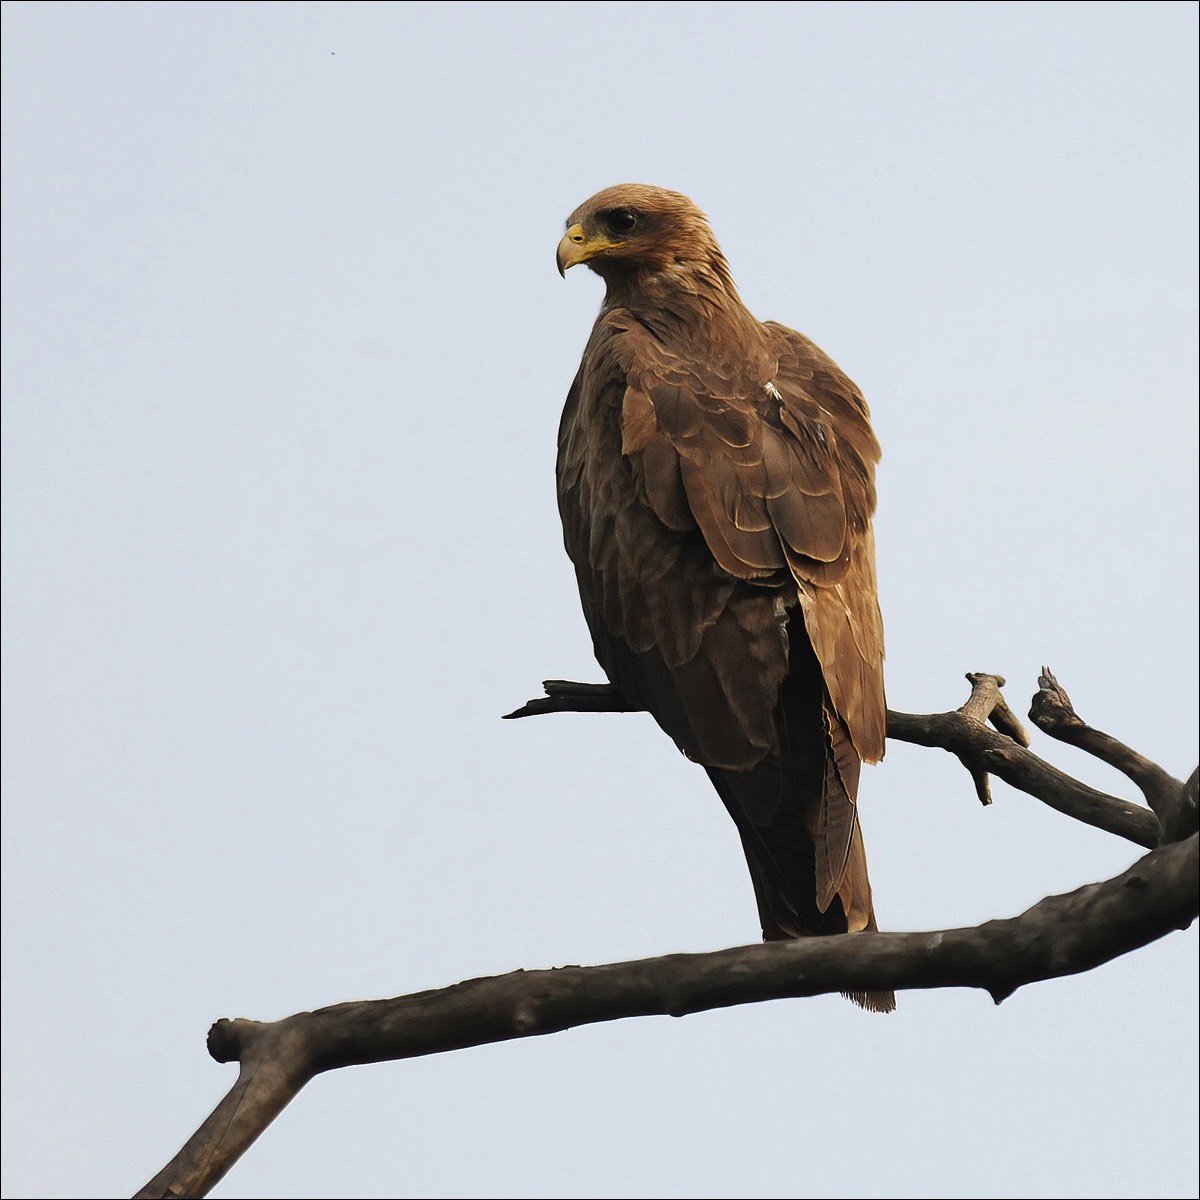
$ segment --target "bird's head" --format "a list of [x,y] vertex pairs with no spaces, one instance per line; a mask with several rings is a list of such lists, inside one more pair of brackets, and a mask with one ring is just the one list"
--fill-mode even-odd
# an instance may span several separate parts
[[689,198],[677,192],[642,184],[619,184],[599,192],[577,208],[567,220],[567,230],[557,247],[557,263],[560,273],[583,262],[607,281],[647,273],[659,273],[693,264],[712,269],[725,262],[703,214]]

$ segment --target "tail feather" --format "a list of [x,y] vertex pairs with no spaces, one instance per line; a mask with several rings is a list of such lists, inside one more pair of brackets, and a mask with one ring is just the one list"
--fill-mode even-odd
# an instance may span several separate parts
[[[708,767],[707,773],[739,831],[754,890],[764,939],[770,941],[877,929],[873,907],[863,839],[854,804],[842,802],[851,815],[847,849],[840,874],[834,874],[827,854],[822,856],[821,839],[829,830],[822,818],[824,788],[805,806],[792,786],[786,787],[779,767],[768,761],[748,773]],[[889,1012],[895,1008],[895,997],[891,991],[846,992],[847,997],[868,1011]],[[826,896],[821,895],[822,876],[829,882]]]
[[846,992],[842,993],[845,997],[866,1010],[871,1012],[888,1013],[895,1011],[896,1005],[895,994],[891,991],[865,991],[863,992]]

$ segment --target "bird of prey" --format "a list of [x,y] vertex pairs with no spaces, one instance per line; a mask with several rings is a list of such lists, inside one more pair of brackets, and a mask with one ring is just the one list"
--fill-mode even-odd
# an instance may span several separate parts
[[[871,518],[875,507],[874,468],[880,455],[865,401],[857,386],[808,338],[775,322],[760,323],[744,306],[706,218],[685,195],[656,187],[625,183],[599,192],[572,213],[556,252],[560,272],[583,262],[604,280],[607,292],[565,404],[558,437],[557,489],[564,534],[597,657],[615,690],[633,708],[646,709],[686,756],[703,765],[739,831],[754,889],[765,940],[876,929],[857,803],[861,761],[878,762],[884,751],[883,630],[877,599]],[[854,993],[864,1007],[885,1011],[895,1006],[891,993]]]

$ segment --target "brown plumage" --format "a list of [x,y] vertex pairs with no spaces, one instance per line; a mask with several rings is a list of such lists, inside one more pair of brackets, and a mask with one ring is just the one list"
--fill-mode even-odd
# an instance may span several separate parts
[[[740,301],[725,260],[702,213],[683,194],[627,183],[599,192],[571,215],[557,254],[560,271],[583,261],[606,281],[606,295],[562,414],[557,467],[560,512],[597,658],[618,692],[651,714],[687,756],[704,766],[741,834],[766,940],[876,928],[857,807],[860,761],[878,762],[884,751],[883,633],[876,595],[873,536],[874,467],[880,455],[863,396],[832,360],[799,332],[755,319]],[[866,1007],[887,1010],[895,1004],[890,992],[854,995]]]

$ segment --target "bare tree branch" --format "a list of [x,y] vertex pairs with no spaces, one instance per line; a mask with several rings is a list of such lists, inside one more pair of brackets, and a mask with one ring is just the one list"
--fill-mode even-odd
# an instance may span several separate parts
[[518,709],[504,715],[502,719],[514,719],[554,712],[627,712],[644,711],[630,703],[609,683],[595,684],[561,680],[547,680],[542,683],[546,695],[528,701]]
[[[205,1196],[307,1082],[321,1072],[352,1065],[414,1057],[635,1016],[674,1015],[765,1000],[830,993],[953,987],[982,987],[998,1002],[1031,982],[1082,972],[1190,924],[1200,912],[1200,835],[1196,834],[1197,772],[1183,785],[1153,763],[1081,722],[1049,670],[1044,670],[1031,715],[1038,727],[1119,767],[1144,790],[1154,812],[1086,787],[1030,753],[1026,732],[1002,699],[1003,677],[971,672],[972,694],[958,711],[920,716],[888,711],[888,738],[947,749],[971,772],[981,802],[990,803],[990,773],[1042,800],[1060,812],[1148,847],[1158,847],[1116,878],[1043,900],[1022,915],[972,928],[929,933],[865,933],[779,942],[600,966],[514,972],[388,1000],[345,1003],[267,1023],[243,1019],[218,1021],[209,1032],[209,1051],[217,1061],[241,1063],[237,1083],[173,1160],[138,1193],[138,1197]],[[546,681],[545,695],[508,714],[512,718],[555,712],[636,711],[611,685]]]
[[1019,720],[1007,705],[1001,690],[1007,684],[1003,676],[969,671],[965,677],[972,686],[972,694],[957,711],[980,724],[989,722],[998,730],[1026,749],[1030,744],[1029,736]]
[[[1027,749],[1028,736],[999,693],[1004,681],[1002,676],[973,672],[967,674],[973,693],[959,710],[938,714],[919,715],[887,710],[887,738],[947,750],[957,756],[973,779],[982,804],[991,804],[989,775],[995,775],[1010,785],[1029,794],[1063,814],[1149,849],[1159,844],[1162,830],[1154,813],[1141,806],[1090,788],[1060,771]],[[554,712],[629,712],[638,710],[609,685],[550,680],[542,684],[547,695],[532,700],[506,716],[506,720]],[[1177,794],[1184,786],[1175,780]],[[1155,767],[1167,781],[1171,777]],[[989,719],[997,730],[987,728]]]
[[1087,787],[1008,738],[957,712],[922,716],[888,711],[887,737],[916,744],[942,748],[954,753],[973,775],[991,773],[1063,814],[1149,849],[1159,843],[1160,829],[1155,815],[1144,807]]
[[1048,667],[1043,667],[1039,680],[1039,690],[1033,698],[1030,717],[1038,728],[1052,737],[1086,751],[1123,773],[1136,784],[1164,828],[1172,827],[1171,840],[1178,840],[1196,831],[1195,785],[1190,783],[1192,799],[1189,807],[1187,786],[1155,763],[1129,748],[1115,738],[1085,723],[1076,713],[1068,695]]
[[1164,842],[1180,841],[1195,834],[1200,828],[1200,767],[1196,767],[1181,790],[1179,804],[1175,814],[1164,823]]
[[1043,900],[1020,916],[971,928],[929,933],[864,933],[754,945],[705,954],[681,954],[617,964],[510,973],[393,999],[341,1004],[268,1023],[220,1020],[209,1033],[210,1051],[218,1061],[240,1061],[238,1082],[170,1164],[137,1193],[137,1197],[204,1196],[297,1093],[315,1074],[347,1066],[415,1057],[489,1043],[562,1031],[577,1025],[650,1015],[680,1016],[703,1010],[775,999],[864,990],[975,987],[987,990],[998,1003],[1025,984],[1086,971],[1192,923],[1200,909],[1198,838],[1161,847],[1115,878]]

